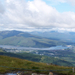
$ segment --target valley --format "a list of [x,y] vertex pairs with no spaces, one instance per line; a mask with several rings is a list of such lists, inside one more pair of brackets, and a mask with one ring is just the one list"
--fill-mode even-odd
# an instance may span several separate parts
[[45,38],[47,37],[41,37],[36,35],[36,36],[31,34],[27,32],[16,31],[14,30],[12,31],[4,31],[0,32],[0,55],[12,57],[21,59],[35,62],[42,63],[47,63],[45,64],[49,65],[47,64],[57,66],[73,67],[75,66],[75,59],[74,61],[75,55],[75,44],[74,42],[70,42],[69,44],[69,42],[64,40],[64,41],[59,40],[55,39]]
[[[72,49],[75,47],[69,46],[65,47],[67,46],[63,47],[65,46],[58,46],[47,48],[29,48],[31,47],[27,48],[29,47],[23,47],[11,46],[7,45],[9,46],[5,45],[0,45],[0,47],[4,50],[0,52],[4,52],[5,53],[0,53],[2,55],[4,55],[16,57],[29,60],[39,62],[50,63],[58,65],[62,66],[60,65],[65,66],[74,66],[75,65],[75,61],[73,60],[75,56],[75,54]],[[11,56],[10,54],[11,52]]]

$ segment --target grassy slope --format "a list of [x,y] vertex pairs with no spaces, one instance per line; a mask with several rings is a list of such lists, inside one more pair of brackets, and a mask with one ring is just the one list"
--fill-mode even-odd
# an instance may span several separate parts
[[[57,50],[53,52],[53,51],[50,51],[48,52],[46,51],[48,53],[53,53],[54,54],[53,57],[58,57],[59,59],[62,59],[72,63],[72,64],[74,64],[75,67],[75,52],[72,51],[73,51],[68,49],[68,50]],[[69,50],[69,51],[68,50]],[[51,56],[50,57],[51,57]]]
[[62,66],[73,66],[73,64],[64,60],[59,59],[57,58],[44,56],[41,56],[28,53],[16,53],[19,55],[24,57],[25,59],[38,62],[51,63]]
[[[44,63],[31,62],[33,61],[23,60],[24,59],[12,58],[12,57],[2,56],[0,55],[0,73],[10,72],[12,70],[16,71],[16,70],[20,70],[20,69],[14,69],[14,68],[3,68],[3,67],[1,67],[1,66],[15,67],[15,68],[23,68],[23,69],[38,69],[38,70],[58,70],[59,69],[59,70],[62,70],[62,69],[72,69],[71,67],[55,66],[54,65],[48,65]],[[56,73],[63,73],[61,74],[62,75],[62,74],[70,75],[71,74],[72,75],[72,72],[71,71],[60,71]],[[35,71],[35,72],[41,72],[41,71]],[[22,70],[22,69],[21,69]],[[44,73],[44,72],[43,72]]]
[[[42,51],[43,50],[38,51],[37,50],[38,54],[43,54],[49,57],[55,57],[60,59],[65,60],[72,63],[74,67],[75,65],[75,52],[71,49],[68,49],[64,50],[57,50],[51,51],[53,50],[47,51],[48,50]],[[50,55],[50,53],[54,54],[55,55]],[[35,51],[34,52],[35,54]]]
[[42,62],[47,63],[51,63],[62,66],[73,66],[73,64],[71,64],[71,63],[64,60],[59,59],[57,58],[44,56],[36,55],[29,53],[24,53],[26,52],[22,53],[14,53],[16,54],[12,53],[4,52],[2,51],[4,50],[0,49],[0,55],[10,56],[11,57],[15,57],[23,59],[30,60],[36,62]]

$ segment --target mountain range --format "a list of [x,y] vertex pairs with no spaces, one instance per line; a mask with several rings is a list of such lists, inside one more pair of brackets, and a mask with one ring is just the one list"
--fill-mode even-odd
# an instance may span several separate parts
[[[42,47],[40,48],[45,47],[50,47],[60,45],[64,45],[66,44],[60,41],[61,40],[57,41],[59,40],[50,39],[43,37],[36,35],[38,34],[35,35],[31,34],[31,33],[19,31],[14,30],[12,31],[0,31],[0,45],[11,45],[25,47]],[[45,36],[46,36],[46,35],[45,34]],[[50,35],[49,34],[49,36],[50,36]]]
[[35,31],[29,33],[33,34],[31,35],[36,35],[42,37],[54,40],[56,40],[64,42],[69,42],[67,43],[71,42],[69,43],[75,43],[75,32],[70,32],[66,31],[64,32],[52,31],[47,31],[41,32],[43,31],[39,31],[33,32]]

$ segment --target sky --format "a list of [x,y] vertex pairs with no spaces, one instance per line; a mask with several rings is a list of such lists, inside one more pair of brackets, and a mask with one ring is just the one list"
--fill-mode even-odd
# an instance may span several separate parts
[[0,0],[0,31],[7,30],[14,30],[29,31],[35,31],[38,30],[36,31],[40,30],[38,31],[49,30],[53,30],[66,31],[70,31],[75,32],[75,0]]

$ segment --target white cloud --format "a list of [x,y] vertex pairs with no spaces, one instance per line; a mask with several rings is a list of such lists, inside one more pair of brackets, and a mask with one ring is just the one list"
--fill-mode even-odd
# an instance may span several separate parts
[[75,0],[67,0],[67,2],[72,3],[70,4],[75,5]]
[[[75,13],[73,12],[68,12],[60,13],[54,8],[48,5],[43,1],[41,0],[37,0],[25,2],[25,0],[6,0],[5,2],[5,6],[6,10],[5,8],[6,12],[5,10],[4,13],[1,11],[5,9],[4,8],[0,8],[1,12],[0,10],[0,13],[2,13],[1,15],[0,22],[0,27],[4,28],[5,29],[22,29],[24,30],[26,28],[31,27],[35,28],[40,27],[38,28],[42,27],[46,28],[44,27],[51,27],[49,28],[53,27],[57,27],[61,28],[59,27],[67,28],[71,28],[75,27]],[[62,0],[58,0],[64,2],[65,0],[64,1]],[[0,3],[1,7],[4,7],[1,5]]]
[[75,0],[64,0],[64,2],[71,3],[69,4],[75,5]]
[[0,14],[3,14],[5,11],[5,9],[0,0]]

